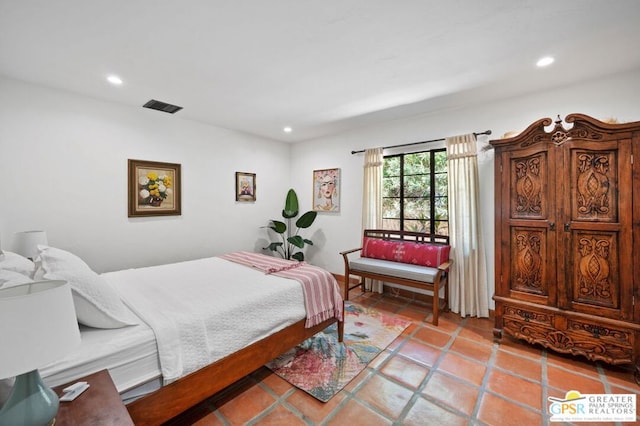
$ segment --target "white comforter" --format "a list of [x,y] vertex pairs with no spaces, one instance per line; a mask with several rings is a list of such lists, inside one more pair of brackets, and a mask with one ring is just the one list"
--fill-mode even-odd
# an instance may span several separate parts
[[301,286],[293,280],[265,274],[254,269],[218,258],[207,258],[193,261],[106,273],[102,275],[121,295],[126,304],[152,328],[156,336],[162,372],[165,384],[184,376],[304,318],[306,314]]

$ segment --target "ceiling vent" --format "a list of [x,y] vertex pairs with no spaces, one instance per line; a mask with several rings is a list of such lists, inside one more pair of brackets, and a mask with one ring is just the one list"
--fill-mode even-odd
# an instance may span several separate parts
[[182,107],[155,100],[152,99],[143,105],[143,107],[156,110],[165,112],[173,114],[182,109]]

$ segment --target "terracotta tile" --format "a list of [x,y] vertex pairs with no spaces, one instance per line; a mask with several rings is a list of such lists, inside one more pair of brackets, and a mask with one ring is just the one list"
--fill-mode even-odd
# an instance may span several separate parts
[[540,384],[533,383],[523,379],[502,372],[498,370],[492,370],[489,374],[488,380],[486,384],[486,389],[499,394],[505,398],[512,400],[531,407],[536,410],[542,410],[542,388]]
[[418,398],[413,406],[401,424],[408,426],[424,426],[425,424],[455,426],[465,426],[469,423],[468,419],[452,412],[448,411],[441,407],[431,402],[421,398]]
[[418,387],[429,372],[429,369],[421,365],[415,363],[405,358],[398,356],[393,356],[380,370],[382,373],[414,389]]
[[492,331],[478,328],[474,328],[470,327],[468,328],[464,327],[460,332],[458,336],[466,338],[488,346],[492,346],[494,342],[494,337]]
[[457,355],[451,353],[447,353],[441,362],[438,367],[439,370],[448,372],[453,375],[464,380],[466,380],[476,385],[480,386],[486,371],[486,366],[475,361],[472,361]]
[[480,391],[479,388],[439,373],[434,373],[426,385],[422,392],[426,397],[440,401],[445,404],[470,416],[473,411]]
[[376,292],[366,291],[361,293],[361,297],[365,299],[376,300],[376,301],[380,300],[384,298],[384,295]]
[[301,390],[297,390],[285,400],[286,402],[297,409],[304,414],[306,418],[310,419],[314,423],[318,424],[328,417],[336,407],[340,405],[344,399],[346,394],[342,392],[338,393],[325,403],[318,400],[312,396]]
[[398,312],[401,308],[401,305],[391,302],[386,299],[385,299],[381,301],[380,301],[373,306],[374,308],[375,309],[383,313],[388,314],[394,314]]
[[274,403],[275,399],[257,384],[242,392],[241,394],[219,406],[218,409],[230,422],[237,424],[243,424],[252,419]]
[[378,302],[378,300],[373,298],[368,298],[363,296],[354,298],[350,296],[350,300],[351,300],[365,307],[370,307],[374,305]]
[[[399,314],[418,322],[431,321],[431,310],[425,307],[421,308],[411,307],[413,306],[405,307],[398,311]],[[427,320],[428,316],[430,318]]]
[[442,348],[446,346],[451,338],[451,334],[446,333],[432,328],[426,327],[421,327],[416,330],[412,338],[418,339],[423,342],[430,344],[437,347]]
[[278,395],[281,396],[295,387],[274,373],[270,373],[270,374],[262,378],[261,383],[268,388]]
[[527,357],[539,362],[542,358],[542,350],[539,346],[530,344],[524,341],[512,338],[509,336],[503,335],[502,339],[496,340],[499,344],[499,350],[503,350],[518,355]]
[[408,298],[401,296],[403,295],[398,295],[391,293],[386,292],[382,295],[382,299],[399,305],[404,306],[408,305],[411,300]]
[[412,323],[405,329],[401,335],[401,336],[406,337],[410,336],[412,334],[419,328],[420,328],[417,324],[413,323]]
[[220,426],[224,425],[224,422],[218,418],[215,414],[216,413],[209,413],[204,417],[194,422],[190,422],[188,423],[194,426]]
[[362,388],[357,391],[356,396],[359,399],[368,403],[387,415],[392,418],[398,418],[413,395],[413,391],[394,383],[387,379],[380,376],[373,376]]
[[465,320],[460,315],[451,311],[443,312],[441,310],[439,318],[456,324],[460,324]]
[[267,414],[259,419],[256,424],[263,426],[276,426],[285,425],[289,426],[302,425],[306,425],[305,421],[289,410],[281,405],[279,405],[274,409]]
[[430,367],[433,366],[442,353],[440,350],[414,340],[408,340],[403,346],[399,348],[398,353],[412,360]]
[[600,380],[595,380],[592,378],[586,377],[577,373],[553,366],[554,365],[547,365],[547,377],[549,386],[550,386],[563,391],[575,390],[581,393],[587,393],[591,394],[604,393],[604,386]]
[[196,424],[203,426],[208,425],[221,425],[223,423],[214,412],[215,408],[209,401],[205,401],[191,408],[165,423],[165,426],[179,426],[187,424],[191,425]]
[[383,351],[367,365],[367,368],[376,369],[378,369],[392,354],[391,350],[387,349]]
[[453,343],[449,350],[475,359],[483,363],[489,362],[492,352],[492,347],[481,344],[458,336]]
[[639,388],[634,378],[634,368],[628,365],[614,366],[606,364],[601,367],[608,383],[625,388],[627,388],[633,392],[638,392]]
[[488,425],[504,426],[539,425],[543,425],[543,418],[541,413],[535,412],[521,407],[513,403],[488,393],[484,393],[482,397],[477,419],[484,422]]
[[367,381],[373,374],[371,369],[366,369],[361,372],[350,382],[344,387],[344,390],[348,392],[352,392],[359,386],[363,383]]
[[354,400],[350,400],[327,424],[328,425],[342,426],[347,425],[365,425],[369,426],[388,425],[392,424],[392,422],[361,404]]
[[534,380],[539,383],[541,382],[542,367],[540,363],[527,358],[504,351],[498,351],[494,360],[494,366],[501,369],[512,372],[514,374],[519,375]]
[[464,325],[465,328],[471,327],[492,332],[495,324],[493,320],[488,318],[468,317]]
[[240,395],[245,391],[257,385],[257,380],[251,376],[247,376],[234,383],[218,393],[209,399],[214,406],[218,407]]
[[566,395],[566,391],[550,387],[547,387],[547,401],[544,402],[548,405],[547,406],[551,403],[548,399],[550,397],[561,399],[564,399]]
[[431,320],[422,323],[425,327],[429,327],[443,332],[452,333],[458,330],[460,321],[453,321],[443,316],[439,316],[439,321],[438,326],[434,326],[431,322]]
[[592,376],[594,378],[598,378],[599,376],[596,363],[579,356],[573,356],[550,351],[547,352],[547,364],[551,364],[576,372]]
[[405,341],[409,338],[403,335],[400,335],[390,343],[387,347],[390,351],[394,351],[395,350],[405,342]]

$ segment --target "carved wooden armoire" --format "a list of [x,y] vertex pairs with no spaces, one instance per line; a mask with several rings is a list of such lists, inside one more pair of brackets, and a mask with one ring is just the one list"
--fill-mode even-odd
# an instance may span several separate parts
[[567,130],[559,117],[549,132],[544,129],[554,124],[550,118],[538,120],[517,136],[489,142],[495,149],[496,280],[495,287],[495,337],[500,338],[504,333],[551,349],[613,364],[635,364],[637,381],[640,361],[640,243],[640,123],[608,124],[582,114],[571,114],[566,117]]

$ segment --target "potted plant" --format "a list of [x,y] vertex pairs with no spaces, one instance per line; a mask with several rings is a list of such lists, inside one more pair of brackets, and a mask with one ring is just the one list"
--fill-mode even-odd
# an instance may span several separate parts
[[300,230],[310,227],[313,223],[317,215],[316,211],[308,211],[298,218],[295,222],[295,233],[291,222],[297,217],[299,213],[298,200],[296,192],[291,188],[287,194],[284,208],[282,214],[284,221],[271,220],[267,227],[280,235],[282,242],[272,242],[269,246],[264,248],[278,253],[285,259],[289,260],[294,259],[300,261],[304,261],[304,253],[301,251],[296,251],[296,249],[303,249],[306,244],[313,245],[312,241],[304,238],[298,234]]

